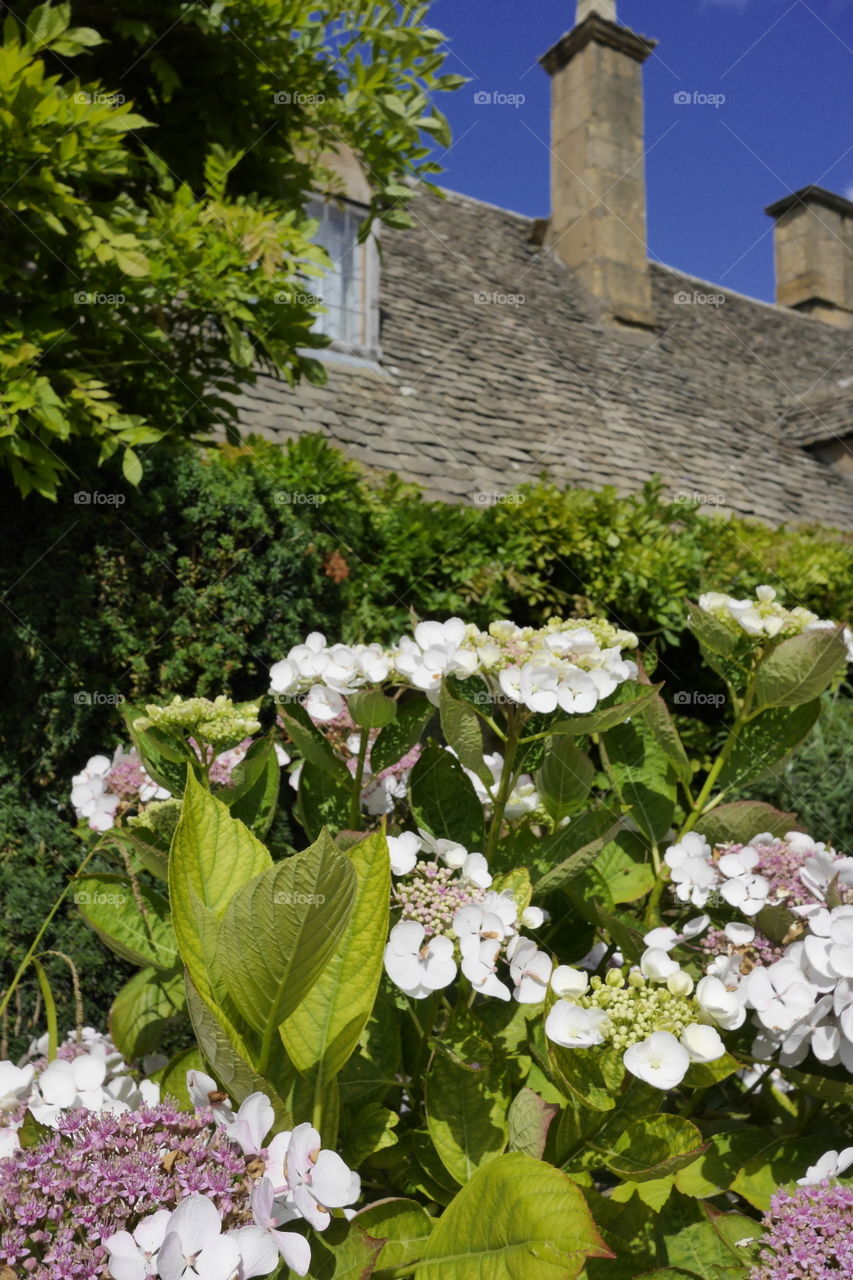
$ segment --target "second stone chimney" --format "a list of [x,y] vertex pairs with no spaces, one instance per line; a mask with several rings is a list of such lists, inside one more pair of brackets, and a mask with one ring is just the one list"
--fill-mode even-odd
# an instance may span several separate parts
[[770,205],[766,211],[775,221],[776,300],[779,305],[795,308],[833,325],[844,328],[853,327],[853,202],[817,186],[802,189]]
[[551,212],[546,241],[601,304],[603,318],[618,323],[648,327],[654,324],[647,254],[642,65],[657,43],[617,23],[615,0],[578,0],[577,23],[540,60],[552,79],[551,144],[552,159]]

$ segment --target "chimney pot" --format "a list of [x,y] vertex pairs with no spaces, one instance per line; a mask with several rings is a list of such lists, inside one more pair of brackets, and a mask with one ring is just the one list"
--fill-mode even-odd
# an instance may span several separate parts
[[656,43],[617,24],[615,0],[578,0],[577,22],[540,60],[552,79],[551,145],[552,162],[551,216],[546,242],[571,269],[600,304],[603,319],[646,327],[654,326],[646,237],[642,65]]
[[799,190],[770,205],[765,212],[775,219],[776,300],[778,305],[794,308],[841,328],[853,327],[853,202],[817,186],[810,186]]

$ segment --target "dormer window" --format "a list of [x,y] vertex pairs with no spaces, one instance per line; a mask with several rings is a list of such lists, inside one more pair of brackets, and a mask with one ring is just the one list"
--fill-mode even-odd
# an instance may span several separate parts
[[372,235],[365,243],[358,244],[358,230],[367,212],[366,207],[349,200],[337,198],[324,199],[318,198],[308,203],[307,212],[320,223],[315,239],[328,252],[332,265],[321,277],[311,277],[309,284],[311,291],[322,300],[326,311],[317,317],[316,329],[332,338],[332,350],[358,357],[376,359],[379,353],[378,254]]

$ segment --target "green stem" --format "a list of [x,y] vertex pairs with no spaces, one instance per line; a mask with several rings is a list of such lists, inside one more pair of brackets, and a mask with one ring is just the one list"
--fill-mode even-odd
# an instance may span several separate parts
[[7,1009],[12,996],[17,988],[23,975],[33,959],[48,928],[57,913],[74,881],[82,872],[103,843],[99,840],[91,849],[75,872],[75,876],[69,880],[57,898],[41,925],[31,945],[19,966],[0,1004],[0,1019]]
[[514,766],[520,740],[523,721],[518,711],[513,708],[507,713],[507,729],[504,760],[498,791],[493,804],[493,810],[484,851],[487,862],[491,863],[496,852],[503,823],[505,809],[511,793],[514,780]]
[[352,830],[359,830],[361,821],[361,795],[365,766],[366,756],[369,743],[369,728],[362,728],[360,739],[356,771],[353,783],[353,788],[350,799],[349,814],[349,825]]

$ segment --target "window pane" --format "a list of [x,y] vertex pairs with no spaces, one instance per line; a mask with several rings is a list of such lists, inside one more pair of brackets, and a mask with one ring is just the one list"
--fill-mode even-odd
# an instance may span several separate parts
[[359,219],[356,212],[346,205],[317,201],[309,205],[309,213],[320,221],[316,239],[327,251],[333,264],[323,277],[314,279],[310,286],[313,292],[323,300],[328,312],[318,318],[316,328],[334,339],[350,345],[363,345],[365,341],[364,296],[364,249],[356,241]]

